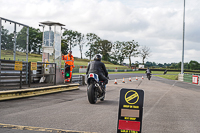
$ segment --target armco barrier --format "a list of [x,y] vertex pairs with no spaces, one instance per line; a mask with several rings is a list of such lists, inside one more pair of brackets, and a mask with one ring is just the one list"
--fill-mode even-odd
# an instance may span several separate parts
[[108,72],[115,72],[115,70],[111,69],[107,69]]

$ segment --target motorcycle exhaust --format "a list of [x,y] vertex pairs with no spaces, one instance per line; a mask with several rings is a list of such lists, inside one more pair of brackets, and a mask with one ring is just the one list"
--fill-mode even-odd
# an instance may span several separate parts
[[95,85],[98,89],[99,93],[102,94],[103,93],[101,88],[97,82]]

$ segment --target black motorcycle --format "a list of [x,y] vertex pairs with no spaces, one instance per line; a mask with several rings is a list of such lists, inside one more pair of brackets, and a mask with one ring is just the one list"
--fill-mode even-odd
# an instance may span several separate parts
[[95,104],[97,101],[98,100],[104,101],[105,97],[105,91],[106,93],[105,89],[106,87],[103,83],[103,81],[99,81],[98,75],[94,73],[90,73],[88,76],[87,81],[87,91],[88,99],[91,104]]
[[147,77],[150,81],[151,75],[151,73],[147,73]]

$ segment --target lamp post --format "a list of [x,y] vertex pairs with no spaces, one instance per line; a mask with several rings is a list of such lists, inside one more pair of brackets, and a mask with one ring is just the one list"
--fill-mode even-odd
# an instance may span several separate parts
[[181,70],[181,74],[184,74],[184,45],[185,31],[185,0],[184,1],[184,5],[183,18],[183,39],[182,52],[182,59]]

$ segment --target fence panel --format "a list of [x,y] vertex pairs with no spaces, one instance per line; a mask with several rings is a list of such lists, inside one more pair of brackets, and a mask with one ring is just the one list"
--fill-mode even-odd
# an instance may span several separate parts
[[[23,84],[27,84],[28,82],[28,76],[27,72],[28,72],[27,68],[28,62],[18,62],[11,60],[4,60],[0,59],[0,88],[15,86],[19,86],[21,88]],[[18,70],[19,69],[21,70]]]
[[192,75],[188,74],[184,74],[184,82],[192,83]]

